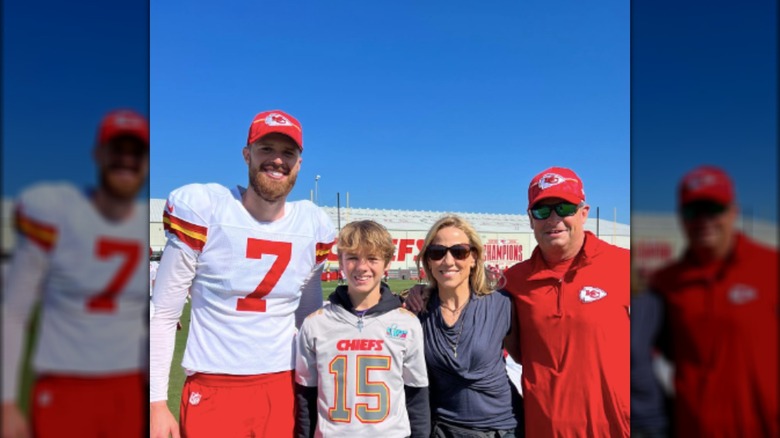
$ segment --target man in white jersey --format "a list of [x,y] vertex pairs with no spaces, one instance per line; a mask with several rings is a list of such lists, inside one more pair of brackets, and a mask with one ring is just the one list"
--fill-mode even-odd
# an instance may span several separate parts
[[[5,280],[2,306],[3,360],[3,438],[83,436],[139,437],[146,426],[145,402],[148,337],[146,318],[148,303],[146,292],[147,272],[143,261],[148,245],[148,201],[136,199],[146,181],[149,168],[149,136],[147,119],[131,110],[118,110],[107,113],[99,126],[94,156],[99,173],[99,183],[96,188],[81,189],[68,183],[38,183],[23,191],[17,198],[15,216],[18,235],[8,276]],[[37,301],[40,308],[33,362],[36,380],[31,398],[31,424],[22,414],[17,402],[28,320]]]
[[[164,225],[168,239],[158,270],[152,301],[156,310],[150,324],[151,359],[150,364],[150,437],[240,437],[247,436],[292,437],[294,422],[293,368],[295,332],[304,317],[322,305],[321,273],[336,236],[332,222],[324,212],[309,201],[286,202],[300,168],[303,147],[301,124],[289,114],[277,110],[258,113],[252,122],[243,155],[249,171],[249,187],[228,188],[217,184],[190,184],[174,190],[168,198],[164,213]],[[177,325],[189,289],[191,295],[191,323],[182,365],[188,376],[182,392],[179,427],[167,406],[168,381]]]
[[429,437],[431,432],[428,380],[423,345],[422,327],[416,316],[402,307],[400,300],[381,280],[394,255],[394,248],[391,235],[382,225],[370,220],[349,223],[341,230],[338,241],[339,267],[345,273],[347,285],[338,287],[330,297],[328,305],[312,314],[304,321],[297,339],[296,390],[297,415],[296,438],[321,437],[380,437],[384,438]]

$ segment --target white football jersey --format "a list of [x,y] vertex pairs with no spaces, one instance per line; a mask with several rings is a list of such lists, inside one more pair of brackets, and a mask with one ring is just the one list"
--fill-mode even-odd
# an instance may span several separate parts
[[302,386],[318,387],[316,437],[408,437],[411,432],[406,406],[404,386],[427,387],[428,381],[423,346],[422,328],[417,316],[402,308],[378,314],[370,314],[360,318],[338,305],[328,304],[305,319],[298,336],[297,347],[296,382]]
[[[173,191],[167,201],[164,213],[164,225],[170,244],[192,253],[196,259],[195,275],[191,287],[191,322],[182,366],[190,372],[248,375],[293,370],[294,363],[295,312],[299,304],[302,286],[324,263],[336,238],[336,231],[329,218],[319,207],[308,201],[286,202],[284,218],[269,222],[260,222],[253,218],[241,203],[242,188],[229,189],[217,184],[191,184]],[[167,264],[164,255],[157,278]],[[160,292],[156,283],[154,301]]]
[[[146,261],[148,252],[148,203],[138,202],[131,218],[120,222],[107,221],[95,208],[85,191],[66,183],[36,185],[20,195],[17,202],[16,217],[19,240],[14,256],[34,255],[35,264],[22,261],[13,265],[13,271],[7,280],[3,306],[6,313],[31,307],[39,291],[41,298],[41,311],[33,364],[38,373],[102,375],[124,372],[136,372],[146,368],[148,329],[146,315],[148,303]],[[40,291],[29,290],[39,287]]]

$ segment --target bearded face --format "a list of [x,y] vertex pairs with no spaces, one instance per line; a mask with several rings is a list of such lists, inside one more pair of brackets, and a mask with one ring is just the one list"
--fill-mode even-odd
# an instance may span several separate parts
[[261,139],[256,143],[245,148],[244,155],[248,165],[249,183],[253,190],[261,199],[271,203],[285,200],[292,189],[296,181],[300,166],[300,149],[289,137],[279,134],[269,134]]
[[101,187],[109,196],[121,200],[128,200],[136,197],[146,181],[149,169],[149,162],[148,147],[135,139],[129,138],[118,138],[107,144],[99,146],[96,154],[99,170],[99,178]]
[[252,161],[250,161],[249,170],[249,180],[252,188],[259,197],[268,202],[275,202],[285,199],[293,188],[297,178],[298,172],[298,166],[291,167],[284,163],[280,164],[272,161],[267,161],[254,166]]

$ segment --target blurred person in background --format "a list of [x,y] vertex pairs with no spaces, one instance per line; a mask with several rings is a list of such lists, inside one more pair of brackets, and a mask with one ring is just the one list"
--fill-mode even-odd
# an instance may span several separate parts
[[657,344],[674,366],[674,437],[780,437],[780,413],[778,409],[778,250],[758,244],[737,229],[738,206],[732,181],[723,169],[712,166],[700,166],[684,175],[678,187],[678,208],[687,246],[681,258],[653,275],[650,286],[663,305],[663,322]]
[[[36,184],[20,193],[15,208],[15,223],[18,234],[8,275],[4,280],[2,307],[3,395],[2,438],[43,437],[142,437],[147,418],[145,404],[148,341],[146,315],[149,302],[146,291],[148,275],[143,259],[148,247],[148,200],[138,198],[146,182],[149,169],[149,132],[147,119],[130,109],[108,112],[100,123],[93,153],[98,172],[98,186],[83,189],[64,182]],[[33,335],[36,339],[32,360],[35,376],[30,409],[31,423],[22,413],[17,401],[26,342]],[[36,303],[40,303],[40,313],[35,332],[25,332]]]
[[669,424],[669,400],[664,388],[659,380],[655,366],[659,353],[655,346],[655,342],[661,330],[662,320],[662,304],[660,298],[655,294],[648,292],[644,277],[638,271],[632,269],[631,288],[631,307],[632,311],[631,322],[631,436],[635,438],[664,438],[668,436]]

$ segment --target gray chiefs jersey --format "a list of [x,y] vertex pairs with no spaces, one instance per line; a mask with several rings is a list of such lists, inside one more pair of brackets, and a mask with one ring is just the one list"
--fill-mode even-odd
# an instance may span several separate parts
[[337,304],[327,303],[323,308],[313,313],[304,321],[297,338],[296,382],[304,386],[318,387],[316,437],[407,437],[411,432],[406,407],[404,385],[415,387],[427,387],[428,382],[423,345],[422,329],[417,317],[401,307],[384,313],[370,314],[360,318]]

